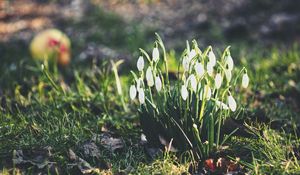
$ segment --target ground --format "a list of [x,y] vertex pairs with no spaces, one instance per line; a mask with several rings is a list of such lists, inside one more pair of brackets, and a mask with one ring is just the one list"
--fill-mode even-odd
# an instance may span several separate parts
[[[224,148],[225,158],[235,160],[238,156],[242,171],[251,174],[299,174],[299,135],[300,76],[299,19],[298,2],[286,1],[277,2],[269,1],[194,1],[172,0],[124,1],[104,1],[100,0],[82,1],[15,0],[0,2],[0,96],[1,102],[0,111],[0,168],[3,174],[36,174],[40,172],[46,174],[86,174],[90,173],[109,174],[183,174],[191,172],[191,161],[183,161],[184,157],[172,152],[163,152],[159,149],[151,147],[141,139],[142,132],[136,107],[129,99],[128,92],[130,75],[129,70],[134,69],[140,47],[150,51],[157,32],[163,37],[170,58],[179,58],[187,40],[197,39],[200,48],[212,45],[222,51],[227,45],[231,45],[233,57],[237,67],[246,66],[251,80],[250,87],[245,95],[239,95],[239,103],[246,109],[239,122],[255,133],[252,137],[232,136]],[[29,54],[28,45],[36,32],[52,27],[59,28],[72,39],[72,63],[67,67],[59,67],[56,71],[50,64],[49,69],[42,70],[39,62],[34,61]],[[111,60],[116,61],[120,59],[126,60],[119,68],[123,93],[123,98],[117,92],[115,78],[111,68]]]

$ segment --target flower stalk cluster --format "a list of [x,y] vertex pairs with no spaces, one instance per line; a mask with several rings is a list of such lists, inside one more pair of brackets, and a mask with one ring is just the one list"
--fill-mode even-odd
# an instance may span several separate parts
[[[183,151],[188,150],[192,150],[196,157],[200,159],[208,156],[214,149],[218,148],[221,144],[223,136],[220,131],[225,119],[236,112],[239,107],[234,96],[236,88],[247,88],[249,84],[249,77],[245,68],[244,68],[234,77],[235,70],[233,58],[231,56],[229,47],[226,48],[221,56],[216,56],[215,52],[211,46],[201,51],[196,41],[192,41],[192,48],[187,42],[187,47],[180,58],[179,65],[179,73],[176,81],[170,81],[168,77],[168,64],[164,46],[158,34],[157,39],[153,48],[151,58],[144,49],[140,49],[141,53],[137,61],[137,66],[138,74],[132,71],[134,79],[129,93],[132,100],[138,99],[140,106],[139,110],[141,119],[142,126],[148,140],[155,142],[155,134],[168,140],[174,139],[173,143],[176,148]],[[163,58],[161,58],[160,50],[162,51]],[[242,83],[237,83],[239,79]],[[151,132],[146,132],[152,128]],[[158,129],[156,133],[152,131]]]

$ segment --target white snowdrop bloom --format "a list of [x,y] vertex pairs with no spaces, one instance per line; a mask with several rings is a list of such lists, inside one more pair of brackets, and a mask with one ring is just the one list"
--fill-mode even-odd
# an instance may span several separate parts
[[222,83],[222,77],[220,73],[217,73],[215,77],[215,88],[218,89],[221,87]]
[[202,63],[197,62],[195,65],[195,69],[196,73],[199,77],[202,77],[203,76],[205,72],[204,67]]
[[183,100],[185,101],[187,99],[188,95],[188,91],[186,86],[184,85],[182,85],[181,90],[181,95]]
[[143,56],[139,56],[137,63],[137,67],[139,71],[142,71],[144,68],[144,61]]
[[244,73],[242,79],[242,86],[243,88],[247,88],[249,84],[249,77],[247,73]]
[[225,76],[228,82],[230,82],[232,77],[232,75],[231,70],[227,69],[225,71]]
[[182,66],[183,64],[184,71],[189,71],[189,63],[190,63],[187,56],[185,56],[182,61]]
[[198,91],[197,90],[197,82],[196,78],[194,74],[191,74],[188,79],[194,92]]
[[189,52],[188,57],[188,59],[189,63],[196,55],[196,53],[195,49],[193,49]]
[[151,67],[149,66],[146,71],[146,78],[148,86],[152,87],[154,84],[154,80]]
[[200,99],[202,100],[207,99],[208,101],[211,97],[212,92],[211,91],[211,87],[210,89],[209,85],[205,85],[203,89],[201,90],[200,95]]
[[136,97],[137,91],[135,86],[133,85],[130,86],[130,91],[129,92],[131,100],[132,100]]
[[157,47],[155,47],[152,52],[152,57],[154,61],[154,62],[158,62],[159,60],[159,51]]
[[155,86],[157,91],[160,92],[162,88],[162,82],[159,76],[158,75],[155,79]]
[[141,88],[138,92],[138,97],[140,104],[144,104],[145,102],[145,96],[143,88],[142,90]]
[[218,108],[222,110],[222,109],[227,110],[230,108],[224,103],[220,101],[216,100],[215,102]]
[[233,70],[234,64],[232,57],[229,55],[225,57],[225,65],[229,67],[227,67],[230,71]]
[[216,57],[214,53],[212,52],[214,51],[210,51],[208,55],[209,59],[209,61],[213,67],[214,66],[216,65]]
[[210,62],[208,62],[207,65],[207,71],[208,75],[212,76],[213,74],[214,69],[214,65]]
[[236,110],[237,106],[235,99],[230,95],[232,94],[230,94],[227,99],[228,105],[232,112],[233,111],[234,112]]

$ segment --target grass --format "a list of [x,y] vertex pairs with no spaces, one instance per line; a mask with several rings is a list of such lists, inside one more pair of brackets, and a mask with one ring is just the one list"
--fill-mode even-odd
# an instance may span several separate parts
[[[39,171],[35,166],[29,165],[22,167],[13,164],[14,150],[37,150],[47,147],[51,147],[51,162],[56,162],[59,174],[72,173],[67,167],[70,163],[69,156],[69,149],[73,150],[77,155],[83,157],[82,145],[91,140],[94,135],[101,134],[107,129],[116,138],[121,138],[124,142],[123,148],[112,152],[98,143],[100,159],[85,159],[93,166],[98,166],[101,161],[100,174],[126,173],[139,174],[176,174],[187,173],[190,165],[190,161],[184,161],[176,154],[167,152],[159,155],[154,160],[150,158],[145,148],[140,142],[141,131],[135,106],[130,102],[128,95],[128,82],[132,78],[125,66],[121,65],[119,70],[125,104],[128,109],[124,110],[121,98],[118,94],[114,75],[111,69],[111,63],[107,61],[99,61],[89,62],[83,65],[76,56],[76,50],[82,48],[85,41],[75,43],[75,60],[68,69],[59,68],[57,73],[51,64],[42,71],[41,64],[29,59],[26,46],[21,48],[19,53],[13,52],[16,48],[11,45],[0,44],[6,52],[1,56],[0,77],[0,95],[1,99],[0,114],[0,170],[4,174],[15,173],[25,171],[29,174]],[[235,136],[230,139],[226,150],[227,156],[233,159],[240,156],[240,162],[250,174],[299,174],[300,170],[299,161],[299,130],[300,58],[299,46],[284,47],[274,46],[273,48],[233,44],[232,55],[237,66],[246,65],[251,80],[250,89],[246,95],[240,95],[237,100],[245,105],[245,121],[257,137],[246,138]],[[136,59],[138,48],[150,45],[146,39],[149,31],[143,32],[139,25],[132,24],[134,33],[138,33],[137,37],[121,40],[132,34],[117,30],[116,23],[123,24],[114,14],[106,16],[101,13],[92,15],[85,23],[94,23],[102,26],[98,33],[91,34],[90,40],[94,42],[103,42],[109,46],[120,47],[120,51],[133,52]],[[176,70],[176,60],[174,56],[178,57],[178,51],[172,51],[168,54],[172,63],[170,71]],[[106,35],[109,28],[115,28],[114,34],[111,38]],[[135,68],[135,59],[125,63]],[[74,22],[70,25],[83,26],[83,23]],[[51,171],[45,167],[44,172]]]

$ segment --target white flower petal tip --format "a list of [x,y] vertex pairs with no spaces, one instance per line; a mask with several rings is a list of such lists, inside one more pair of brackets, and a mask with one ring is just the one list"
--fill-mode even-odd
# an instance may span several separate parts
[[216,57],[213,51],[210,51],[208,55],[209,61],[213,67],[214,66],[216,65]]
[[140,56],[138,59],[137,63],[137,67],[139,71],[142,71],[144,68],[144,61],[143,56]]
[[202,77],[203,76],[205,72],[204,67],[202,63],[197,62],[195,65],[195,69],[197,76]]
[[235,110],[236,112],[237,105],[235,100],[230,94],[227,99],[229,108],[230,108],[230,110],[234,112]]
[[185,101],[187,99],[188,95],[188,91],[186,86],[184,85],[182,85],[181,90],[181,95],[183,100]]
[[226,104],[222,102],[217,100],[216,102],[215,102],[218,109],[224,110],[228,110],[229,108]]
[[136,96],[137,92],[137,90],[135,86],[133,84],[132,86],[131,84],[129,93],[131,100],[134,100]]
[[225,60],[225,64],[230,71],[233,70],[234,64],[232,57],[229,55],[227,56],[226,56]]
[[242,86],[243,88],[247,88],[249,84],[249,77],[247,73],[244,73],[242,79]]
[[215,88],[218,89],[221,87],[222,83],[222,77],[220,73],[217,73],[215,77]]
[[188,79],[189,82],[191,86],[193,91],[196,92],[197,90],[197,80],[194,74],[191,74]]
[[138,97],[140,104],[144,104],[145,102],[145,95],[143,90],[141,88],[138,92]]
[[148,67],[146,71],[146,78],[148,86],[150,87],[154,86],[154,80],[151,67]]
[[155,86],[157,91],[160,92],[162,88],[162,82],[159,76],[158,75],[155,79]]
[[154,62],[158,62],[159,60],[159,51],[157,47],[155,47],[152,52],[152,57],[154,61]]

